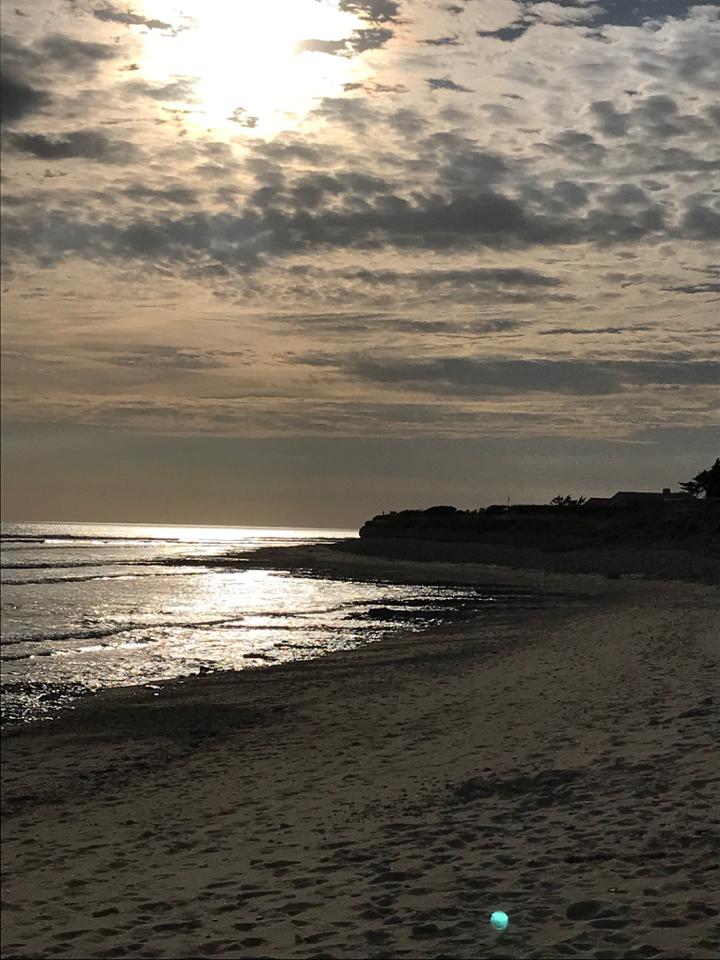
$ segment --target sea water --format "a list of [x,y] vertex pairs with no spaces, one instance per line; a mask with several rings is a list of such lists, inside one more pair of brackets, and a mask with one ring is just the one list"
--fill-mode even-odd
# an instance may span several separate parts
[[[470,585],[422,586],[369,579],[342,579],[295,571],[271,570],[253,563],[253,551],[270,546],[323,544],[358,535],[352,530],[157,526],[120,524],[10,523],[2,525],[2,705],[4,721],[47,719],[100,687],[143,684],[220,669],[257,667],[313,657],[375,641],[401,630],[417,630],[494,605],[533,603],[530,595]],[[201,563],[224,554],[240,555],[240,567],[231,569]]]

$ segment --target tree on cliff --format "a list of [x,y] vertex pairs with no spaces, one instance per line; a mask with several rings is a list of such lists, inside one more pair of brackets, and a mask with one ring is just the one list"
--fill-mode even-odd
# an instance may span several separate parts
[[581,506],[586,502],[586,498],[581,496],[577,499],[573,499],[570,495],[562,496],[564,495],[558,495],[549,502],[556,507],[563,508]]
[[720,457],[715,460],[712,467],[701,471],[692,479],[686,482],[681,482],[680,486],[685,492],[690,494],[695,497],[704,497],[708,499],[720,498]]

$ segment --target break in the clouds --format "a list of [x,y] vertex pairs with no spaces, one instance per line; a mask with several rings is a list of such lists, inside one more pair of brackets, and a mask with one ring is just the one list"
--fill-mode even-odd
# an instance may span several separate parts
[[2,110],[4,162],[3,219],[5,382],[8,416],[29,423],[42,419],[170,434],[392,436],[552,436],[633,439],[646,430],[705,429],[717,423],[717,244],[720,237],[720,8],[719,3],[498,0],[439,5],[425,0],[269,0],[259,5],[149,0],[140,8],[115,3],[15,2],[4,13]]

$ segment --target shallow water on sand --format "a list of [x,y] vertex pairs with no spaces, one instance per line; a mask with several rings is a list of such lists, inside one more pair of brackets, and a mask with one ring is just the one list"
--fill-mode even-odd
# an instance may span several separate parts
[[[323,543],[354,535],[356,531],[308,529],[146,526],[122,524],[14,524],[2,525],[2,707],[4,720],[47,719],[85,694],[103,687],[146,683],[217,669],[240,669],[309,658],[379,640],[399,630],[419,629],[481,610],[533,602],[529,593],[473,586],[419,586],[376,581],[345,580],[253,566],[252,552],[265,547]],[[240,570],[198,565],[198,560],[227,552],[247,555]]]

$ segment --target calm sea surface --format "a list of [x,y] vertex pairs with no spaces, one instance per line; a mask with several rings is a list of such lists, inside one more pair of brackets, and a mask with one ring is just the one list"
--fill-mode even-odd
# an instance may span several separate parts
[[[423,586],[335,579],[253,567],[252,554],[258,548],[327,542],[356,535],[356,531],[307,529],[153,526],[121,524],[13,523],[2,525],[2,707],[4,720],[48,719],[80,697],[101,687],[146,683],[215,669],[256,667],[291,660],[308,658],[378,640],[398,630],[419,629],[467,611],[532,601],[527,595],[485,590],[474,586]],[[245,566],[231,571],[197,565],[198,559],[229,552],[246,554]],[[192,558],[194,565],[162,565]]]

